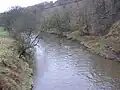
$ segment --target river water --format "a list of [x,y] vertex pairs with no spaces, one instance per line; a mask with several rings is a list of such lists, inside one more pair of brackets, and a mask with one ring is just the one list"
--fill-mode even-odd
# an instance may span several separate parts
[[48,35],[41,34],[44,36],[43,39],[40,40],[40,43],[38,47],[36,47],[36,71],[33,90],[120,90],[120,63],[116,61],[110,60],[105,59],[99,56],[92,54],[89,52],[83,49],[83,48],[78,42],[74,41],[67,40],[64,38],[61,39],[56,36],[52,35]]

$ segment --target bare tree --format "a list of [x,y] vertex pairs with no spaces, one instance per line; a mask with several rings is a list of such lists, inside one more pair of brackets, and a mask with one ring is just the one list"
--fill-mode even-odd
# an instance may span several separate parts
[[3,21],[2,23],[4,26],[4,27],[8,28],[8,32],[9,31],[11,36],[15,38],[17,43],[20,55],[21,58],[22,55],[25,56],[26,51],[31,48],[32,48],[38,44],[39,40],[38,37],[39,39],[39,33],[37,36],[33,37],[32,37],[34,34],[35,29],[36,31],[36,17],[33,13],[25,11],[26,10],[20,7],[12,7],[10,11],[3,13],[3,17],[1,17]]

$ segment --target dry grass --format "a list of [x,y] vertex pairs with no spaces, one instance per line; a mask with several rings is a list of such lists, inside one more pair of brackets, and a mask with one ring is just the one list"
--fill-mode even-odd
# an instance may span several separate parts
[[103,38],[107,41],[111,41],[109,43],[110,46],[111,44],[111,48],[112,46],[114,50],[118,52],[120,51],[120,21],[119,21],[114,24],[113,25],[110,30],[110,32]]
[[15,51],[14,40],[8,37],[0,37],[0,90],[30,90],[31,85],[32,81],[32,77],[31,76],[32,70],[30,69],[28,64],[22,60],[18,58],[18,55],[16,49]]

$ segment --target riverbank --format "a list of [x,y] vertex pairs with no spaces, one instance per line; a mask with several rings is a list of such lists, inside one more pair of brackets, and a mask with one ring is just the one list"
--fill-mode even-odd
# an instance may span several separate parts
[[31,89],[32,79],[32,75],[31,75],[33,71],[32,71],[31,67],[30,69],[28,63],[24,61],[25,60],[19,58],[19,56],[17,52],[17,48],[16,45],[15,40],[11,38],[8,36],[0,36],[0,90],[29,90]]
[[[76,40],[80,42],[80,44],[85,46],[90,52],[95,53],[108,59],[120,61],[120,21],[119,21],[114,24],[113,25],[110,29],[109,31],[110,31],[107,35],[103,36],[91,36],[93,35],[89,36],[81,36],[79,32],[80,31],[68,32],[62,33],[64,34],[62,35],[68,37],[66,38],[72,40]],[[51,32],[47,32],[50,33],[54,34],[58,33],[53,31]]]
[[58,38],[58,36],[56,35],[51,34],[43,32],[39,35],[43,38],[40,40],[39,47],[36,47],[36,51],[35,55],[36,59],[36,75],[34,84],[34,88],[33,90],[76,90],[89,90],[87,89],[94,90],[120,90],[120,67],[120,63],[119,63],[114,60],[104,59],[105,58],[98,56],[100,55],[93,54],[85,50],[83,46],[79,44],[79,42],[66,39],[67,38]]

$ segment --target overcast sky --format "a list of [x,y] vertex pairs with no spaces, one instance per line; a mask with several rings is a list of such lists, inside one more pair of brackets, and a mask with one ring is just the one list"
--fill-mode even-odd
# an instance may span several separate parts
[[46,1],[57,1],[55,0],[1,0],[0,5],[0,12],[5,12],[3,11],[10,10],[8,9],[12,6],[20,6],[24,7],[29,6],[40,3]]

